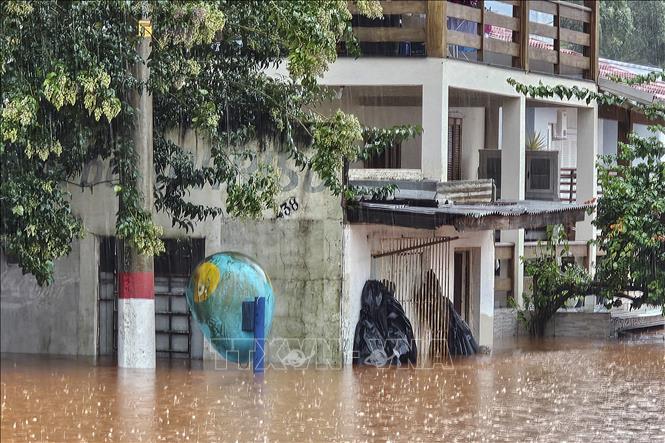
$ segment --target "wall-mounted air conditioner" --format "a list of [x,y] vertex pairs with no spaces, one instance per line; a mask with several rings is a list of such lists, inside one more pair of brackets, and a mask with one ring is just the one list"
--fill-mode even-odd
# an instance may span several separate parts
[[[525,199],[530,200],[542,200],[559,201],[560,172],[559,167],[559,151],[546,151],[526,150],[525,155],[525,180]],[[478,179],[493,179],[496,187],[497,198],[501,198],[501,150],[487,149],[479,149],[479,164]]]
[[557,119],[554,125],[554,140],[563,140],[567,139],[568,135],[567,114],[566,110],[557,110]]

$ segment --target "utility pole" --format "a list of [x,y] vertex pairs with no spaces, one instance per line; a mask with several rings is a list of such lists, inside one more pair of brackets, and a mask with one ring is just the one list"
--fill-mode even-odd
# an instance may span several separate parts
[[[123,241],[120,246],[120,257],[118,281],[118,366],[126,368],[155,368],[156,355],[155,344],[154,257],[139,254],[135,248]],[[130,102],[134,110],[133,137],[138,175],[135,185],[142,197],[142,208],[152,213],[153,201],[153,102],[146,86],[151,71],[147,65],[150,52],[152,29],[150,19],[139,20],[139,37],[136,48],[139,59],[134,66],[133,74],[140,83],[139,87],[131,93]]]

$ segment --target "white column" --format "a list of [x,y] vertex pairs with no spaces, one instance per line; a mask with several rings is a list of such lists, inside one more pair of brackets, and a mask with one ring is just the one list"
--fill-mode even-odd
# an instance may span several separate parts
[[491,349],[493,345],[494,300],[494,268],[495,264],[494,245],[494,231],[482,231],[477,233],[483,237],[481,246],[480,263],[480,315],[479,334],[478,341],[480,346],[485,346]]
[[[577,114],[577,180],[576,187],[577,203],[583,203],[597,198],[597,173],[596,164],[598,152],[598,130],[597,107],[591,108],[579,108]],[[595,239],[595,229],[592,224],[593,216],[587,216],[584,221],[576,223],[576,240],[588,240]]]
[[422,128],[423,126],[421,161],[421,169],[425,178],[440,181],[447,181],[447,150],[448,128],[448,86],[442,74],[434,75],[431,80],[423,85],[422,114]]
[[[579,108],[577,114],[577,172],[576,195],[578,204],[591,201],[597,197],[597,173],[596,164],[598,152],[598,116],[597,105],[590,108]],[[596,230],[592,224],[595,214],[585,216],[585,221],[577,222],[575,240],[587,241],[596,239]],[[587,264],[589,272],[594,273],[596,261],[596,244],[591,244],[588,248]],[[586,296],[585,301],[585,310],[593,311],[595,303],[595,296]]]
[[118,298],[118,366],[122,368],[133,368],[154,369],[156,362],[155,339],[155,303],[154,298]]
[[[502,127],[501,133],[502,137],[501,150],[501,200],[525,200],[525,175],[526,171],[525,148],[526,98],[521,96],[516,98],[506,98],[503,102],[501,115]],[[520,258],[524,255],[524,229],[517,230],[505,230],[501,232],[501,241],[514,243],[513,264],[513,295],[518,305],[522,306],[523,278],[523,266]]]

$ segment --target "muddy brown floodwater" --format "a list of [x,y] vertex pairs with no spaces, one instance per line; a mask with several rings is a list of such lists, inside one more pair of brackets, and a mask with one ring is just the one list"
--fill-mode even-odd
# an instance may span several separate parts
[[495,351],[495,355],[458,360],[446,368],[420,369],[269,370],[261,382],[246,371],[227,371],[188,367],[181,363],[159,362],[157,371],[119,370],[110,363],[95,363],[91,360],[2,355],[2,441],[251,441],[256,440],[279,441],[396,441],[665,441],[665,341],[660,340],[614,342],[546,341],[538,343],[519,342],[516,348]]

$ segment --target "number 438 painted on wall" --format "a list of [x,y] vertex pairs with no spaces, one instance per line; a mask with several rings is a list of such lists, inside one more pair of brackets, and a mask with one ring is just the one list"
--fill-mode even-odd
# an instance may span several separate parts
[[299,206],[296,197],[292,197],[281,204],[277,218],[288,217],[294,212],[298,210]]

